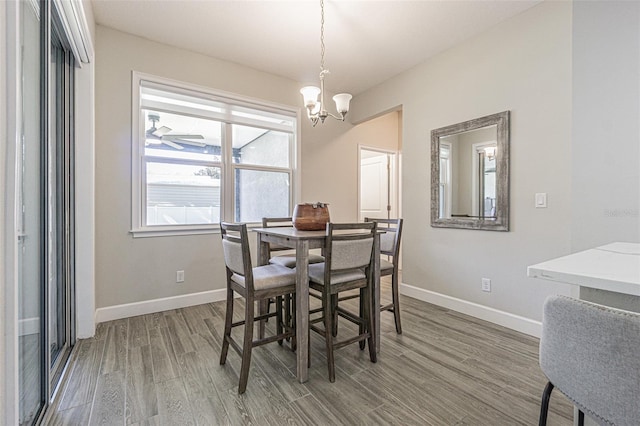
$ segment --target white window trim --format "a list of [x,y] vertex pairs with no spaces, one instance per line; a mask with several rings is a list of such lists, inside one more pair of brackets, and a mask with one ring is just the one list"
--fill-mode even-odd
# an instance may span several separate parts
[[[134,238],[188,235],[220,233],[219,224],[146,226],[143,216],[144,210],[143,206],[146,188],[142,183],[142,174],[144,170],[145,158],[140,142],[144,137],[141,124],[144,120],[140,106],[140,84],[142,80],[164,86],[207,94],[213,97],[239,105],[292,115],[296,121],[293,130],[294,142],[290,151],[290,161],[291,167],[283,170],[291,171],[291,181],[290,202],[292,207],[300,197],[300,185],[301,179],[299,171],[301,158],[300,141],[300,109],[298,108],[257,99],[187,83],[135,71],[132,71],[132,90],[131,171],[131,208],[132,216],[130,232]],[[222,148],[223,156],[228,157],[223,159],[222,171],[224,180],[232,183],[222,185],[221,200],[222,200],[221,217],[225,220],[233,217],[233,191],[229,191],[235,185],[233,177],[236,168],[252,169],[252,165],[232,164],[229,150]],[[290,128],[284,129],[275,123],[271,126],[261,122],[260,127],[271,127],[275,130],[291,132]],[[236,123],[251,125],[256,123],[249,118],[243,119],[233,118]],[[278,168],[268,167],[277,171]]]

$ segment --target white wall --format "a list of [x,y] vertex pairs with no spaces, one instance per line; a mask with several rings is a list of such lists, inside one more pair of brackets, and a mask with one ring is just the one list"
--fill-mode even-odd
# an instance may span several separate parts
[[[403,116],[403,214],[405,219],[403,283],[414,295],[453,306],[492,320],[505,323],[535,334],[537,325],[527,320],[540,321],[542,302],[552,293],[570,293],[568,286],[526,278],[526,266],[569,252],[571,209],[570,211],[571,71],[571,2],[545,2],[481,34],[354,98],[352,119],[356,122],[402,104]],[[430,130],[505,110],[511,110],[511,232],[498,232],[433,228],[429,224],[430,188]],[[548,192],[549,209],[534,209],[535,192]],[[492,278],[492,293],[481,292],[482,277]]]
[[[6,349],[5,338],[6,340],[5,307],[7,298],[5,280],[6,280],[5,271],[7,271],[7,263],[5,253],[6,218],[5,213],[6,205],[5,194],[9,193],[6,186],[5,171],[7,170],[6,163],[7,132],[3,130],[0,133],[0,164],[2,164],[2,171],[0,174],[0,187],[3,191],[3,195],[0,199],[0,257],[2,264],[2,272],[0,272],[0,295],[3,301],[0,305],[0,318],[2,321],[0,329],[0,413],[7,413],[6,412],[6,362],[5,357]],[[6,84],[7,56],[5,31],[0,31],[0,129],[7,129],[6,122],[7,107]],[[7,29],[6,10],[6,2],[0,3],[0,28]],[[0,421],[5,421],[5,414],[0,415]]]
[[640,242],[640,2],[598,1],[594,2],[573,2],[573,126],[572,149],[572,202],[571,251],[578,251],[615,241]]
[[[95,207],[95,158],[94,154],[95,146],[95,54],[88,64],[84,64],[75,70],[75,99],[76,103],[75,116],[75,153],[76,157],[75,166],[76,177],[75,186],[75,210],[76,242],[75,274],[76,296],[76,338],[87,338],[93,336],[95,331]],[[91,4],[89,0],[83,0],[82,4],[90,38],[87,42],[95,47],[95,23]]]

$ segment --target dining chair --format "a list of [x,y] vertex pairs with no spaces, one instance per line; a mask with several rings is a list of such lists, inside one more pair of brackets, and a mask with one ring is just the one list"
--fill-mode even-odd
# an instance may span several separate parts
[[[220,225],[226,270],[227,291],[224,333],[220,359],[220,364],[225,365],[229,345],[242,357],[239,381],[238,394],[244,393],[247,385],[252,348],[276,341],[282,344],[284,339],[291,338],[295,341],[295,322],[283,322],[282,313],[282,297],[294,295],[295,291],[296,274],[292,269],[277,265],[268,265],[252,268],[247,229],[246,224],[238,224],[223,222]],[[276,331],[275,335],[254,340],[253,326],[255,321],[259,321],[276,316]],[[233,322],[234,298],[235,292],[245,299],[245,317],[243,321]],[[255,302],[261,302],[270,298],[276,298],[276,312],[259,315],[255,315]],[[232,328],[244,325],[244,330],[242,346],[231,336]]]
[[[275,245],[277,244],[269,244],[268,250],[269,263],[281,265],[290,268],[295,268],[296,264],[296,254],[291,252],[291,248]],[[293,227],[292,217],[281,218],[268,217],[264,217],[262,220],[262,228],[279,227]],[[324,257],[317,254],[309,253],[308,260],[309,264],[320,263],[324,262]],[[289,251],[289,253],[281,254],[273,256],[270,254],[277,251]]]
[[579,411],[578,424],[583,425],[585,412],[600,424],[615,425],[640,425],[640,357],[637,352],[640,347],[640,314],[561,296],[551,296],[544,303],[539,363],[548,381],[543,393],[539,421],[540,426],[545,426],[552,389],[557,388],[570,399]]
[[364,222],[374,222],[378,224],[378,229],[386,231],[380,235],[380,254],[388,256],[390,260],[380,259],[380,277],[391,275],[392,279],[392,303],[380,307],[380,311],[393,311],[396,330],[397,334],[402,334],[399,298],[399,257],[400,247],[403,225],[403,219],[399,218],[395,219],[364,218]]
[[[269,244],[267,249],[268,251],[267,255],[269,259],[269,264],[275,264],[291,268],[296,268],[296,253],[291,253],[292,249],[288,247],[280,246],[276,244]],[[293,227],[292,217],[286,217],[282,218],[274,217],[262,217],[262,228],[279,227]],[[285,322],[291,322],[295,316],[295,306],[290,297],[284,297],[285,315]],[[309,253],[308,258],[308,263],[311,264],[324,262],[324,257],[317,254]],[[267,302],[266,313],[270,312],[271,304],[275,302],[271,297]],[[272,256],[272,252],[279,252],[281,251],[289,251],[286,253]]]
[[[366,223],[339,224],[329,222],[326,228],[325,262],[309,265],[309,287],[321,293],[322,307],[309,311],[312,315],[320,312],[322,316],[310,319],[310,329],[322,335],[325,339],[328,370],[330,383],[335,381],[335,369],[334,350],[356,342],[368,342],[370,361],[377,362],[373,312],[373,281],[372,276],[374,261],[374,239],[376,232],[376,222]],[[333,308],[338,315],[358,325],[358,334],[341,340],[334,336],[334,319]],[[362,308],[357,315],[337,305],[338,293],[358,289]]]

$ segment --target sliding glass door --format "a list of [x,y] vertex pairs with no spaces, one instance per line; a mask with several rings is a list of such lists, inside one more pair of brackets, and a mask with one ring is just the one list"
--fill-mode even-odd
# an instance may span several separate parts
[[74,333],[74,308],[73,301],[74,279],[74,166],[73,110],[74,100],[73,83],[74,59],[69,49],[65,48],[63,33],[57,17],[54,12],[50,31],[49,106],[49,133],[47,162],[48,166],[47,198],[48,218],[47,222],[48,240],[48,317],[49,365],[51,369],[51,389],[55,387],[69,354]]
[[30,425],[39,421],[55,390],[75,339],[74,282],[75,237],[74,198],[74,61],[54,8],[48,9],[52,2],[23,0],[19,2],[20,28],[20,99],[17,179],[18,277],[18,382],[19,400],[18,421],[19,425]]
[[45,205],[42,194],[45,177],[46,163],[43,159],[44,106],[42,93],[46,90],[46,82],[41,78],[44,67],[41,47],[44,36],[44,29],[41,20],[42,14],[38,3],[25,1],[20,3],[20,37],[21,93],[22,107],[19,113],[21,132],[18,149],[18,200],[19,210],[17,214],[18,232],[18,307],[19,423],[23,425],[31,424],[38,418],[45,401],[45,384],[48,368],[45,360],[43,327],[45,322],[44,318],[43,288],[45,239],[43,230]]

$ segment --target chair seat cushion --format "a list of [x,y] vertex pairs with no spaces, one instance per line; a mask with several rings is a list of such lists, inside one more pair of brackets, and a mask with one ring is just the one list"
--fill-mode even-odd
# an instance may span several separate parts
[[391,273],[393,272],[394,264],[383,259],[380,259],[380,269],[381,273]]
[[[364,279],[366,279],[366,275],[362,269],[353,269],[355,270],[339,271],[333,272],[331,276],[331,284],[337,284]],[[313,282],[324,286],[324,263],[316,263],[318,264],[309,265],[309,279]]]
[[[266,265],[253,268],[254,288],[256,290],[264,290],[295,285],[296,279],[296,274],[294,270],[278,265]],[[234,273],[231,278],[234,281],[244,287],[245,285],[245,279],[243,276]]]
[[[289,268],[296,268],[296,254],[283,254],[285,255],[280,255],[272,257],[269,261],[272,264],[280,265]],[[324,257],[320,255],[309,253],[309,265],[313,264],[320,263],[324,262]]]

